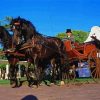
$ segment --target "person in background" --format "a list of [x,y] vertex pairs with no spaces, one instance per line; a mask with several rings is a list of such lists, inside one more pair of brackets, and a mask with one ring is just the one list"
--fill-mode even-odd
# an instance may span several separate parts
[[67,39],[72,41],[70,42],[73,43],[75,42],[74,35],[72,33],[71,29],[67,29],[66,31]]

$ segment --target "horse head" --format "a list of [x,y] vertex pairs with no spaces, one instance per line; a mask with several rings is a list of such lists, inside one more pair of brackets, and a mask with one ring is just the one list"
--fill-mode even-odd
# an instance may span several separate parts
[[35,27],[33,26],[31,22],[23,18],[17,17],[19,18],[12,19],[11,24],[10,22],[11,28],[12,32],[13,30],[14,36],[14,40],[16,41],[17,39],[17,44],[24,42],[25,42],[29,39],[33,39],[31,38],[35,35],[34,34],[36,31]]
[[2,26],[0,26],[0,39],[3,40],[4,36],[5,34],[6,36],[5,32],[5,28]]
[[95,46],[100,49],[100,40],[96,38],[98,37],[95,36],[91,36],[91,37],[94,41]]
[[0,27],[0,40],[5,50],[6,49],[11,48],[13,46],[12,42],[12,38],[11,33],[10,35],[8,31],[5,27],[1,26]]

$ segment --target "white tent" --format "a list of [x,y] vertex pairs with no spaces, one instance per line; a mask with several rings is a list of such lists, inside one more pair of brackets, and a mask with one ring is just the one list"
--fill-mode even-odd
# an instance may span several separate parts
[[97,39],[100,40],[100,27],[98,26],[93,26],[91,29],[90,33],[88,37],[84,42],[84,43],[89,42],[94,40],[90,37],[92,36],[96,36]]

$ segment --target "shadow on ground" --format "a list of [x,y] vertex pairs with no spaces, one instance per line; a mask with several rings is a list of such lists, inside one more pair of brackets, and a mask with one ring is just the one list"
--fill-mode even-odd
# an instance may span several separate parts
[[20,100],[38,100],[38,98],[36,96],[32,95],[28,95],[24,97]]

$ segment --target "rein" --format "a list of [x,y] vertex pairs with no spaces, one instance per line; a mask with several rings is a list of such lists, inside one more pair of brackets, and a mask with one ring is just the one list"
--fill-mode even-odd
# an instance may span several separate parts
[[23,50],[28,48],[32,48],[34,46],[25,46],[27,47],[23,47],[18,50]]
[[1,51],[0,54],[1,55],[9,54],[15,56],[25,57],[25,54],[20,53],[8,50],[4,51]]

